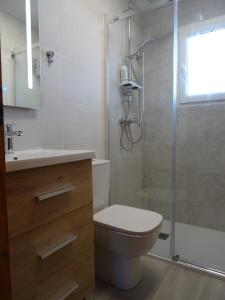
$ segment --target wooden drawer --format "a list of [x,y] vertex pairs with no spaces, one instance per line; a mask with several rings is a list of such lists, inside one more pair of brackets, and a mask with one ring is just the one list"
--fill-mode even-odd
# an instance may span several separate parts
[[93,252],[93,248],[85,250],[82,255],[77,257],[72,261],[70,265],[67,265],[56,273],[50,276],[44,281],[40,281],[35,285],[31,287],[23,284],[24,288],[29,289],[25,291],[20,290],[19,293],[13,291],[13,295],[12,300],[81,300],[91,292],[94,287],[95,282],[94,277],[94,267]]
[[7,173],[6,179],[8,212],[9,232],[9,237],[12,238],[31,229],[35,228],[86,205],[92,203],[92,171],[91,160],[84,161],[45,167],[17,172]]
[[[93,211],[91,205],[66,216],[32,231],[26,233],[10,241],[10,251],[12,280],[13,300],[49,299],[51,293],[55,298],[52,299],[61,299],[53,294],[66,292],[67,286],[75,283],[79,283],[79,288],[74,295],[84,290],[89,286],[93,286],[93,259]],[[81,299],[76,297],[70,299]]]
[[90,293],[93,289],[95,284],[94,275],[94,271],[93,248],[86,250],[83,255],[77,258],[73,265],[65,267],[64,269],[44,283],[42,283],[35,294],[32,299],[43,300],[81,300]]

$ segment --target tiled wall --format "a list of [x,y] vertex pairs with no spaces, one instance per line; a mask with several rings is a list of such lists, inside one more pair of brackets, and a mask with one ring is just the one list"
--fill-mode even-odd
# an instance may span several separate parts
[[[42,66],[42,109],[38,111],[19,109],[5,108],[5,122],[12,121],[16,123],[18,129],[24,130],[24,136],[15,138],[15,145],[16,149],[23,149],[41,147],[57,147],[85,149],[94,149],[97,153],[97,157],[105,158],[105,119],[104,78],[104,36],[103,13],[120,10],[126,6],[126,1],[118,0],[87,0],[83,1],[63,0],[40,0],[40,33],[41,47],[44,49],[49,49],[55,52],[54,64],[50,67],[44,62]],[[43,54],[42,60],[46,61]]]
[[143,158],[143,188],[149,199],[149,208],[158,211],[167,219],[170,217],[171,207],[171,175],[172,141],[172,115],[173,59],[173,5],[144,13],[142,17],[142,24],[143,40],[153,37],[155,41],[145,47],[145,102],[144,125]]
[[[120,204],[146,208],[147,202],[142,195],[142,143],[136,144],[130,152],[124,151],[120,146],[121,128],[119,124],[119,119],[124,116],[124,109],[123,102],[125,98],[122,95],[122,91],[120,87],[119,74],[121,64],[124,63],[128,49],[128,40],[127,21],[119,21],[119,22],[109,25],[109,155],[111,162],[111,181],[110,198],[111,204]],[[132,34],[131,45],[134,52],[141,41],[141,23],[139,17],[132,18],[131,24]],[[138,97],[137,93],[134,93],[130,117],[138,117]],[[137,135],[137,128],[132,127],[132,132]],[[137,65],[137,72],[141,67]]]
[[[178,105],[177,126],[177,166],[178,188],[177,211],[177,219],[182,222],[210,228],[225,231],[225,220],[224,216],[225,206],[225,156],[224,152],[225,144],[225,101],[217,102],[202,103],[194,105]],[[190,24],[197,21],[201,18],[205,20],[225,15],[225,4],[223,0],[209,1],[211,0],[201,0],[185,2],[179,5],[179,22],[180,26]]]
[[[224,216],[225,206],[225,105],[223,101],[214,103],[187,104],[183,105],[177,103],[177,199],[176,210],[177,214],[176,219],[180,222],[225,231],[225,220]],[[161,212],[165,218],[169,218],[171,207],[171,164],[172,150],[171,146],[172,136],[172,115],[173,53],[173,9],[171,5],[143,15],[142,22],[144,36],[151,34],[155,37],[156,41],[146,49],[146,86],[145,135],[143,151],[143,188],[149,193],[149,208]],[[208,0],[192,0],[179,3],[179,27],[199,20],[200,14],[205,19],[225,14],[225,5],[223,0],[212,1]]]

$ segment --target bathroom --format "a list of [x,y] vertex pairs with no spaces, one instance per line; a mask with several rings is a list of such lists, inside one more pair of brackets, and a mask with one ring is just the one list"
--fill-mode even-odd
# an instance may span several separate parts
[[93,300],[165,300],[225,300],[225,150],[225,11],[225,0],[44,0],[0,0],[1,58],[0,133],[0,300],[60,299]]

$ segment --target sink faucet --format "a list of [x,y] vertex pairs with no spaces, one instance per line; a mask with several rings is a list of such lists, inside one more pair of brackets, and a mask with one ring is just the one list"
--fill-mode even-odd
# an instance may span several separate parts
[[19,130],[17,131],[13,129],[14,125],[17,125],[13,123],[7,123],[9,124],[5,124],[5,140],[6,152],[7,154],[14,153],[13,141],[13,137],[16,136],[23,136],[23,131]]

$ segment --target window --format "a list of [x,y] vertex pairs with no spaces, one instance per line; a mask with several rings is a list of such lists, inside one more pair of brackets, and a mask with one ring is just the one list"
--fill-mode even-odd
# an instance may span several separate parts
[[212,32],[207,33],[194,36],[188,38],[187,48],[187,71],[188,75],[187,82],[187,96],[194,96],[212,94],[216,94],[225,93],[225,29]]
[[183,103],[218,100],[225,100],[225,16],[221,16],[217,18],[205,20],[185,26],[179,28],[179,49],[178,72],[178,99],[179,103]]

